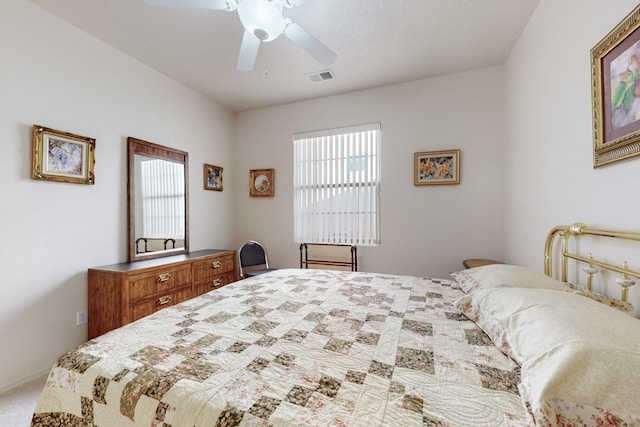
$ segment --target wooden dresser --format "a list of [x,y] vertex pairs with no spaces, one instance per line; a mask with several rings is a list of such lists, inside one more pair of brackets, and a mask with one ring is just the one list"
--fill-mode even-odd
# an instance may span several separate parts
[[236,250],[215,250],[195,251],[182,255],[96,267],[88,269],[88,339],[93,338],[162,309],[228,284],[237,280]]

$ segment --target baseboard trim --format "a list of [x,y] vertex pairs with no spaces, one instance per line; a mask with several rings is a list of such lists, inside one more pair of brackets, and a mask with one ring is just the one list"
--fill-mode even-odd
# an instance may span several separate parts
[[53,363],[48,367],[44,368],[26,376],[19,379],[9,384],[0,385],[0,395],[4,394],[20,387],[26,384],[43,377],[47,375],[51,370]]

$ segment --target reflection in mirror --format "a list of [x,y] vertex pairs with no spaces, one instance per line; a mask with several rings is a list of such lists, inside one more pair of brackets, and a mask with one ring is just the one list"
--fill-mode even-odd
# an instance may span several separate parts
[[188,153],[130,137],[128,141],[128,165],[129,261],[155,258],[188,252]]

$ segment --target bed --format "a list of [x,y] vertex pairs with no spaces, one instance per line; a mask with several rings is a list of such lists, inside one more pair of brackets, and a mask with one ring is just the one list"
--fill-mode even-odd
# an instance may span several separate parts
[[[376,426],[419,426],[640,425],[640,324],[629,304],[602,296],[523,267],[498,264],[453,272],[449,278],[435,278],[330,270],[284,269],[246,279],[163,310],[87,342],[63,355],[52,369],[32,419],[32,426],[222,426],[245,425]],[[640,277],[640,273],[624,268],[625,278]],[[602,268],[605,263],[588,258]]]

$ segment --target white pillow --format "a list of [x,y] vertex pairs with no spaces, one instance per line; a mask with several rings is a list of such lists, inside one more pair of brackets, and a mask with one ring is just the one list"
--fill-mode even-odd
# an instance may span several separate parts
[[640,425],[640,407],[638,403],[638,385],[640,381],[640,321],[617,310],[575,293],[544,289],[495,288],[479,289],[458,299],[454,304],[477,323],[492,339],[496,345],[506,351],[521,367],[523,399],[529,403],[538,425]]
[[564,283],[548,276],[541,272],[524,267],[507,264],[492,264],[463,270],[449,274],[459,285],[464,292],[467,293],[475,289],[481,289],[505,287],[534,288],[553,289],[567,291],[569,290],[568,286]]

